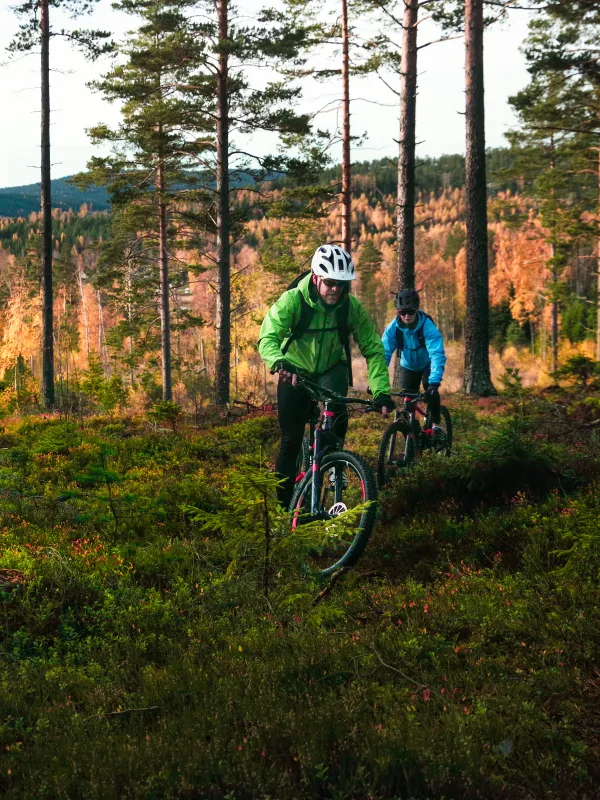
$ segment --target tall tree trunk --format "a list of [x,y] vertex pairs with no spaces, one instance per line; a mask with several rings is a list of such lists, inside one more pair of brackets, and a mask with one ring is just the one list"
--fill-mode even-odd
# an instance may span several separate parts
[[[599,229],[596,240],[596,258],[597,280],[597,320],[596,343],[596,360],[600,362],[600,231]],[[599,193],[598,200],[598,207],[596,216],[597,220],[597,224],[600,228],[600,141],[598,144],[598,189]]]
[[415,147],[416,125],[417,61],[417,34],[418,0],[405,0],[401,62],[400,113],[400,135],[399,148],[397,206],[398,280],[400,288],[415,288],[415,282]]
[[[559,341],[559,305],[556,296],[558,277],[558,272],[554,266],[552,269],[553,293],[553,298],[551,308],[551,337],[552,359],[552,371],[555,372],[558,370]],[[554,248],[552,245],[552,251],[554,254]]]
[[135,380],[133,354],[134,344],[132,331],[131,327],[132,325],[131,278],[131,270],[128,265],[126,275],[127,309],[127,318],[129,330],[128,342],[129,364],[129,378],[130,386],[133,387]]
[[226,405],[230,398],[230,369],[231,343],[230,320],[231,316],[230,299],[230,218],[229,195],[229,122],[228,85],[228,0],[218,0],[219,61],[217,79],[217,170],[216,179],[217,201],[217,250],[216,359],[216,405]]
[[103,307],[101,297],[101,293],[99,289],[96,290],[96,295],[98,310],[98,354],[102,362],[104,373],[106,376],[108,369],[108,361],[106,345],[105,334],[103,311]]
[[77,259],[77,269],[78,283],[80,292],[83,320],[86,345],[86,354],[89,363],[89,358],[91,349],[90,338],[89,321],[87,309],[87,305],[85,295],[85,289],[83,281],[84,262],[82,254]]
[[53,252],[51,190],[50,132],[50,103],[49,46],[50,35],[49,20],[49,0],[40,0],[41,50],[41,210],[43,218],[42,243],[42,392],[44,407],[51,408],[55,401],[54,378],[53,315],[52,260]]
[[342,200],[341,231],[342,247],[351,254],[352,238],[351,226],[352,220],[351,160],[350,147],[350,107],[349,74],[350,69],[349,56],[349,37],[347,0],[342,0],[342,144]]
[[160,159],[157,174],[158,213],[159,231],[159,262],[160,286],[161,345],[162,395],[165,401],[172,401],[172,375],[170,341],[170,297],[169,274],[169,263],[167,245],[167,210],[165,200],[165,186],[164,165],[162,154],[158,154]]
[[485,395],[495,393],[490,374],[489,357],[489,287],[488,264],[487,211],[483,54],[483,0],[466,0],[465,10],[466,78],[466,222],[467,229],[466,248],[466,298],[464,390],[466,394]]
[[[553,283],[552,292],[551,317],[551,339],[552,361],[552,371],[556,372],[558,368],[559,336],[559,307],[557,295],[558,273],[557,268],[553,260],[555,256],[555,247],[554,242],[550,242],[550,249],[551,273]],[[550,166],[550,170],[555,170],[555,146],[554,135],[551,135],[550,148],[551,153]],[[554,190],[552,187],[551,194],[554,201]]]

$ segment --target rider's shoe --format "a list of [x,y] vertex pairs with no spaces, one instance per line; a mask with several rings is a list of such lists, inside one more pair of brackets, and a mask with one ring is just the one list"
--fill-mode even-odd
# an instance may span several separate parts
[[433,447],[436,452],[440,452],[446,449],[448,445],[447,438],[445,432],[440,426],[434,425],[432,427],[432,441]]

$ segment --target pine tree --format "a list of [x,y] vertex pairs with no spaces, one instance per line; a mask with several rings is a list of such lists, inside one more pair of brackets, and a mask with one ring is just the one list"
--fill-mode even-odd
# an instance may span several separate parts
[[509,138],[520,154],[510,170],[515,175],[519,174],[538,203],[540,218],[545,229],[549,253],[546,263],[551,279],[547,289],[551,307],[551,343],[553,372],[557,372],[559,352],[559,320],[561,300],[564,296],[564,273],[579,242],[590,234],[590,226],[583,219],[585,205],[578,193],[579,180],[576,167],[578,154],[571,141],[557,130],[554,122],[562,116],[560,99],[556,94],[551,83],[541,76],[511,101],[521,120],[521,128],[509,134]]
[[[491,379],[489,360],[489,283],[487,209],[487,194],[483,55],[485,26],[501,16],[510,4],[500,5],[500,12],[486,21],[484,17],[485,0],[444,0],[435,6],[434,18],[447,28],[465,32],[466,139],[465,178],[467,235],[466,240],[466,301],[464,390],[467,394],[486,395],[496,393]],[[489,6],[493,8],[497,5],[490,1]]]
[[[600,45],[600,10],[597,3],[551,0],[540,5],[542,14],[531,21],[529,35],[525,45],[526,60],[532,77],[530,85],[511,100],[520,117],[522,128],[515,141],[524,145],[528,156],[534,160],[540,156],[535,143],[541,143],[543,153],[547,150],[547,142],[552,139],[555,144],[554,170],[552,192],[561,212],[560,220],[553,213],[547,221],[551,228],[554,221],[562,232],[560,236],[563,252],[567,241],[571,241],[571,250],[581,238],[596,236],[596,279],[597,287],[596,358],[600,361],[600,60],[598,56]],[[592,215],[587,226],[581,222],[585,209]],[[544,185],[537,182],[538,191]]]
[[[209,175],[193,172],[206,153],[214,149],[213,124],[215,104],[205,74],[196,74],[196,66],[204,59],[205,46],[200,29],[189,20],[192,4],[186,0],[160,0],[151,4],[137,0],[125,0],[117,7],[142,18],[142,23],[136,35],[121,46],[120,51],[128,59],[92,85],[109,99],[122,101],[122,123],[116,131],[100,124],[90,132],[94,143],[109,142],[114,144],[113,156],[91,159],[88,174],[79,177],[79,182],[107,185],[113,204],[112,239],[105,245],[96,284],[116,294],[121,307],[122,321],[113,335],[113,342],[128,338],[130,370],[145,351],[152,350],[156,342],[151,330],[160,319],[160,345],[163,400],[172,400],[171,311],[171,290],[174,283],[185,281],[190,265],[181,266],[174,251],[202,245],[200,236],[215,226],[208,211],[213,195]],[[156,299],[159,310],[158,317],[153,313]],[[172,275],[172,261],[180,268]],[[188,314],[189,325],[199,323]],[[137,354],[132,343],[137,337]]]
[[398,266],[398,278],[400,288],[415,288],[415,207],[416,185],[416,111],[417,89],[417,40],[419,4],[418,0],[406,0],[404,9],[401,66],[400,105],[400,135],[399,142],[397,212]]
[[89,57],[95,58],[113,49],[109,41],[110,33],[105,31],[63,30],[52,30],[50,22],[50,6],[67,12],[73,19],[92,9],[93,0],[27,0],[13,9],[22,21],[18,34],[8,47],[10,52],[29,53],[40,47],[41,61],[40,67],[41,87],[41,209],[43,221],[42,265],[42,395],[44,406],[51,408],[55,401],[54,371],[53,311],[52,260],[53,255],[51,181],[50,120],[50,40],[52,36],[66,36]]
[[[284,172],[304,185],[310,183],[325,160],[324,152],[309,137],[311,126],[309,116],[293,111],[300,93],[297,85],[291,81],[273,80],[261,86],[250,84],[247,66],[267,66],[280,71],[290,64],[299,64],[306,41],[306,29],[297,23],[297,17],[270,9],[256,13],[257,22],[250,26],[241,25],[231,0],[218,0],[216,7],[208,0],[202,3],[207,21],[202,24],[202,33],[215,44],[208,50],[203,64],[209,85],[217,98],[216,123],[216,148],[213,165],[217,196],[215,258],[217,266],[216,371],[216,400],[218,405],[228,404],[230,395],[231,343],[231,246],[239,237],[252,211],[252,205],[241,206],[232,204],[241,181],[246,189],[258,189],[272,172]],[[235,137],[262,132],[277,133],[287,155],[263,157],[241,148]],[[269,207],[270,214],[281,213],[282,209],[261,200],[263,211]],[[299,146],[305,156],[296,153]]]
[[483,63],[483,0],[466,0],[465,7],[466,81],[466,180],[467,224],[467,295],[466,300],[467,312],[465,328],[465,364],[464,389],[466,394],[485,395],[495,393],[491,379],[489,361],[489,289],[488,266],[487,197],[485,150],[484,88]]

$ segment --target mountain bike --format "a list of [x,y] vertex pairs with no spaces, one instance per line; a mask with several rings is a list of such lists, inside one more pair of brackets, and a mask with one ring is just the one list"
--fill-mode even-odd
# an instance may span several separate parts
[[[297,385],[311,397],[312,411],[309,419],[310,431],[308,442],[309,463],[306,471],[299,474],[289,508],[292,530],[304,524],[320,520],[325,523],[345,512],[366,505],[344,531],[325,538],[326,544],[310,552],[307,568],[322,578],[352,567],[362,555],[370,537],[375,522],[377,491],[377,483],[372,469],[359,454],[340,449],[341,444],[333,429],[335,413],[329,409],[332,403],[343,404],[348,408],[353,405],[362,405],[368,410],[377,410],[372,401],[340,395],[300,376]],[[319,401],[324,405],[323,413],[319,413]]]
[[[378,483],[381,488],[391,476],[410,467],[416,458],[425,451],[433,451],[447,457],[451,452],[453,433],[451,416],[446,406],[441,406],[441,425],[445,435],[445,441],[439,450],[434,444],[431,415],[426,403],[427,398],[424,393],[399,392],[392,395],[403,398],[402,408],[396,408],[395,420],[384,432],[378,453]],[[423,417],[424,423],[422,427],[419,417]]]

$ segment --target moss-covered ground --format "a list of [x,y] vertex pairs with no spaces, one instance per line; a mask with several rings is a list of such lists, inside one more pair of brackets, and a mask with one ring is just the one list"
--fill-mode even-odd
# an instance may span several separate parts
[[[597,798],[600,781],[600,617],[599,444],[594,403],[574,391],[556,396],[520,395],[480,402],[451,397],[456,443],[453,458],[428,458],[382,491],[376,529],[360,565],[315,604],[320,588],[303,574],[298,544],[287,546],[266,466],[273,463],[279,433],[274,415],[165,431],[142,419],[92,419],[82,422],[34,417],[6,422],[0,438],[0,791],[3,799],[224,798],[374,800],[386,798]],[[368,415],[352,419],[347,445],[373,460],[384,424]],[[274,541],[267,564],[263,545],[270,535]]]

